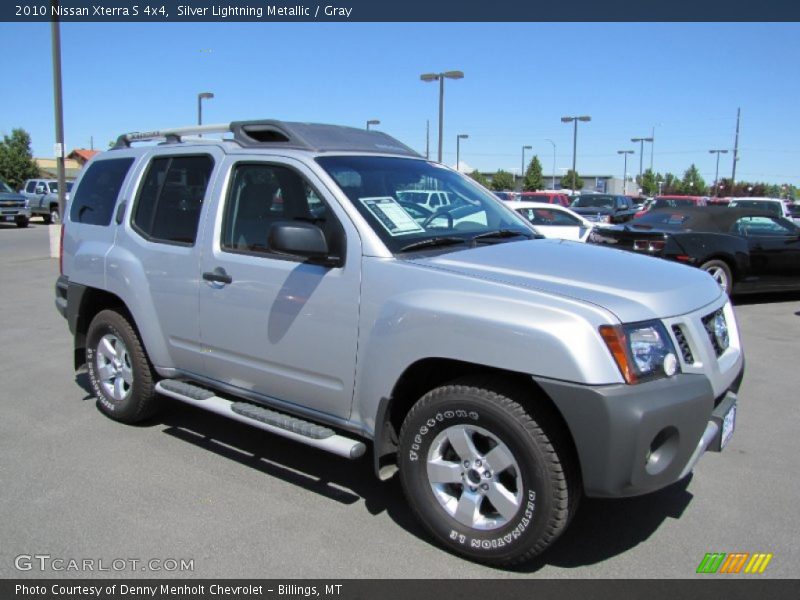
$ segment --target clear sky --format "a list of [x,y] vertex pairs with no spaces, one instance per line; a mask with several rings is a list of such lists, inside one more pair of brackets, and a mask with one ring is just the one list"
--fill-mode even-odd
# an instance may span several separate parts
[[[325,122],[363,127],[367,119],[380,119],[379,128],[425,154],[426,119],[430,121],[432,158],[437,152],[438,84],[421,82],[420,73],[462,69],[465,79],[445,82],[444,161],[454,165],[457,133],[470,135],[461,145],[461,161],[478,169],[520,171],[522,145],[531,145],[549,174],[553,168],[552,138],[557,147],[556,172],[572,163],[572,126],[559,122],[563,115],[591,115],[592,122],[579,124],[577,168],[580,174],[622,176],[623,160],[616,150],[634,149],[627,172],[638,173],[639,149],[629,138],[649,136],[655,126],[655,171],[680,174],[694,162],[708,183],[714,179],[715,159],[708,149],[733,149],[737,106],[742,109],[738,179],[800,185],[800,115],[796,114],[800,92],[800,24],[556,24],[300,23],[123,24],[65,23],[61,28],[66,147],[105,147],[122,132],[195,124],[197,92],[212,91],[216,98],[204,102],[204,123],[263,118]],[[0,98],[0,134],[21,126],[31,133],[35,157],[52,156],[54,139],[50,24],[0,23],[4,88]],[[731,153],[720,158],[720,176],[731,176]],[[650,146],[645,143],[644,165],[650,165]]]

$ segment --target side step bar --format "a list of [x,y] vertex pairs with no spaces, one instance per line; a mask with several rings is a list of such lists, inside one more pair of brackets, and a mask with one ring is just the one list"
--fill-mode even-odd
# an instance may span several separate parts
[[354,459],[361,457],[366,452],[366,446],[363,442],[347,438],[336,433],[332,429],[257,405],[247,402],[230,400],[217,396],[211,391],[193,384],[177,380],[160,380],[156,385],[156,390],[166,396],[295,441],[324,450],[345,458]]

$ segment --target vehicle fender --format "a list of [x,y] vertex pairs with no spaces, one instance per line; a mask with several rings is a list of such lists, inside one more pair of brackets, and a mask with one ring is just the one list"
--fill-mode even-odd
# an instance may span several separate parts
[[566,381],[602,385],[622,382],[620,373],[598,332],[599,324],[616,322],[615,317],[600,307],[576,300],[466,277],[446,276],[433,270],[415,269],[413,273],[404,273],[409,267],[390,261],[382,262],[386,268],[376,269],[368,260],[365,264],[353,416],[368,431],[373,431],[380,398],[391,398],[394,387],[408,367],[424,359],[441,358],[486,367],[534,376],[540,375]]
[[724,259],[733,269],[735,273],[745,273],[749,265],[749,253],[747,241],[737,236],[727,234],[695,232],[697,233],[676,234],[670,237],[678,246],[677,254],[684,254],[692,257],[692,263],[698,266],[711,259]]
[[109,252],[107,259],[106,280],[105,289],[123,299],[134,321],[151,362],[156,366],[162,368],[170,368],[174,367],[149,288],[148,280],[141,262],[131,251],[119,245],[115,245]]

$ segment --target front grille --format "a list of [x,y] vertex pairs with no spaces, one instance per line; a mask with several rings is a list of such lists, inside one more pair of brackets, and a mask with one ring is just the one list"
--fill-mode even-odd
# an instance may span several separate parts
[[683,359],[686,364],[694,364],[694,358],[692,352],[682,328],[680,325],[673,325],[672,329],[680,350]]
[[24,206],[24,204],[22,201],[18,201],[14,200],[15,201],[0,201],[0,207],[3,208],[20,208]]
[[710,342],[714,350],[717,357],[721,356],[727,347],[727,323],[725,323],[723,342],[721,342],[714,327],[714,322],[718,315],[723,315],[723,309],[718,309],[718,310],[702,318],[702,321]]

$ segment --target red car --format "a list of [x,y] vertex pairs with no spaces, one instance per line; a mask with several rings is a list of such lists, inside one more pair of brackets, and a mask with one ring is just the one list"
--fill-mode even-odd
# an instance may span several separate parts
[[557,204],[566,207],[570,207],[570,202],[569,197],[565,194],[554,192],[522,192],[520,195],[519,200],[524,201],[530,201],[547,203],[552,204]]

